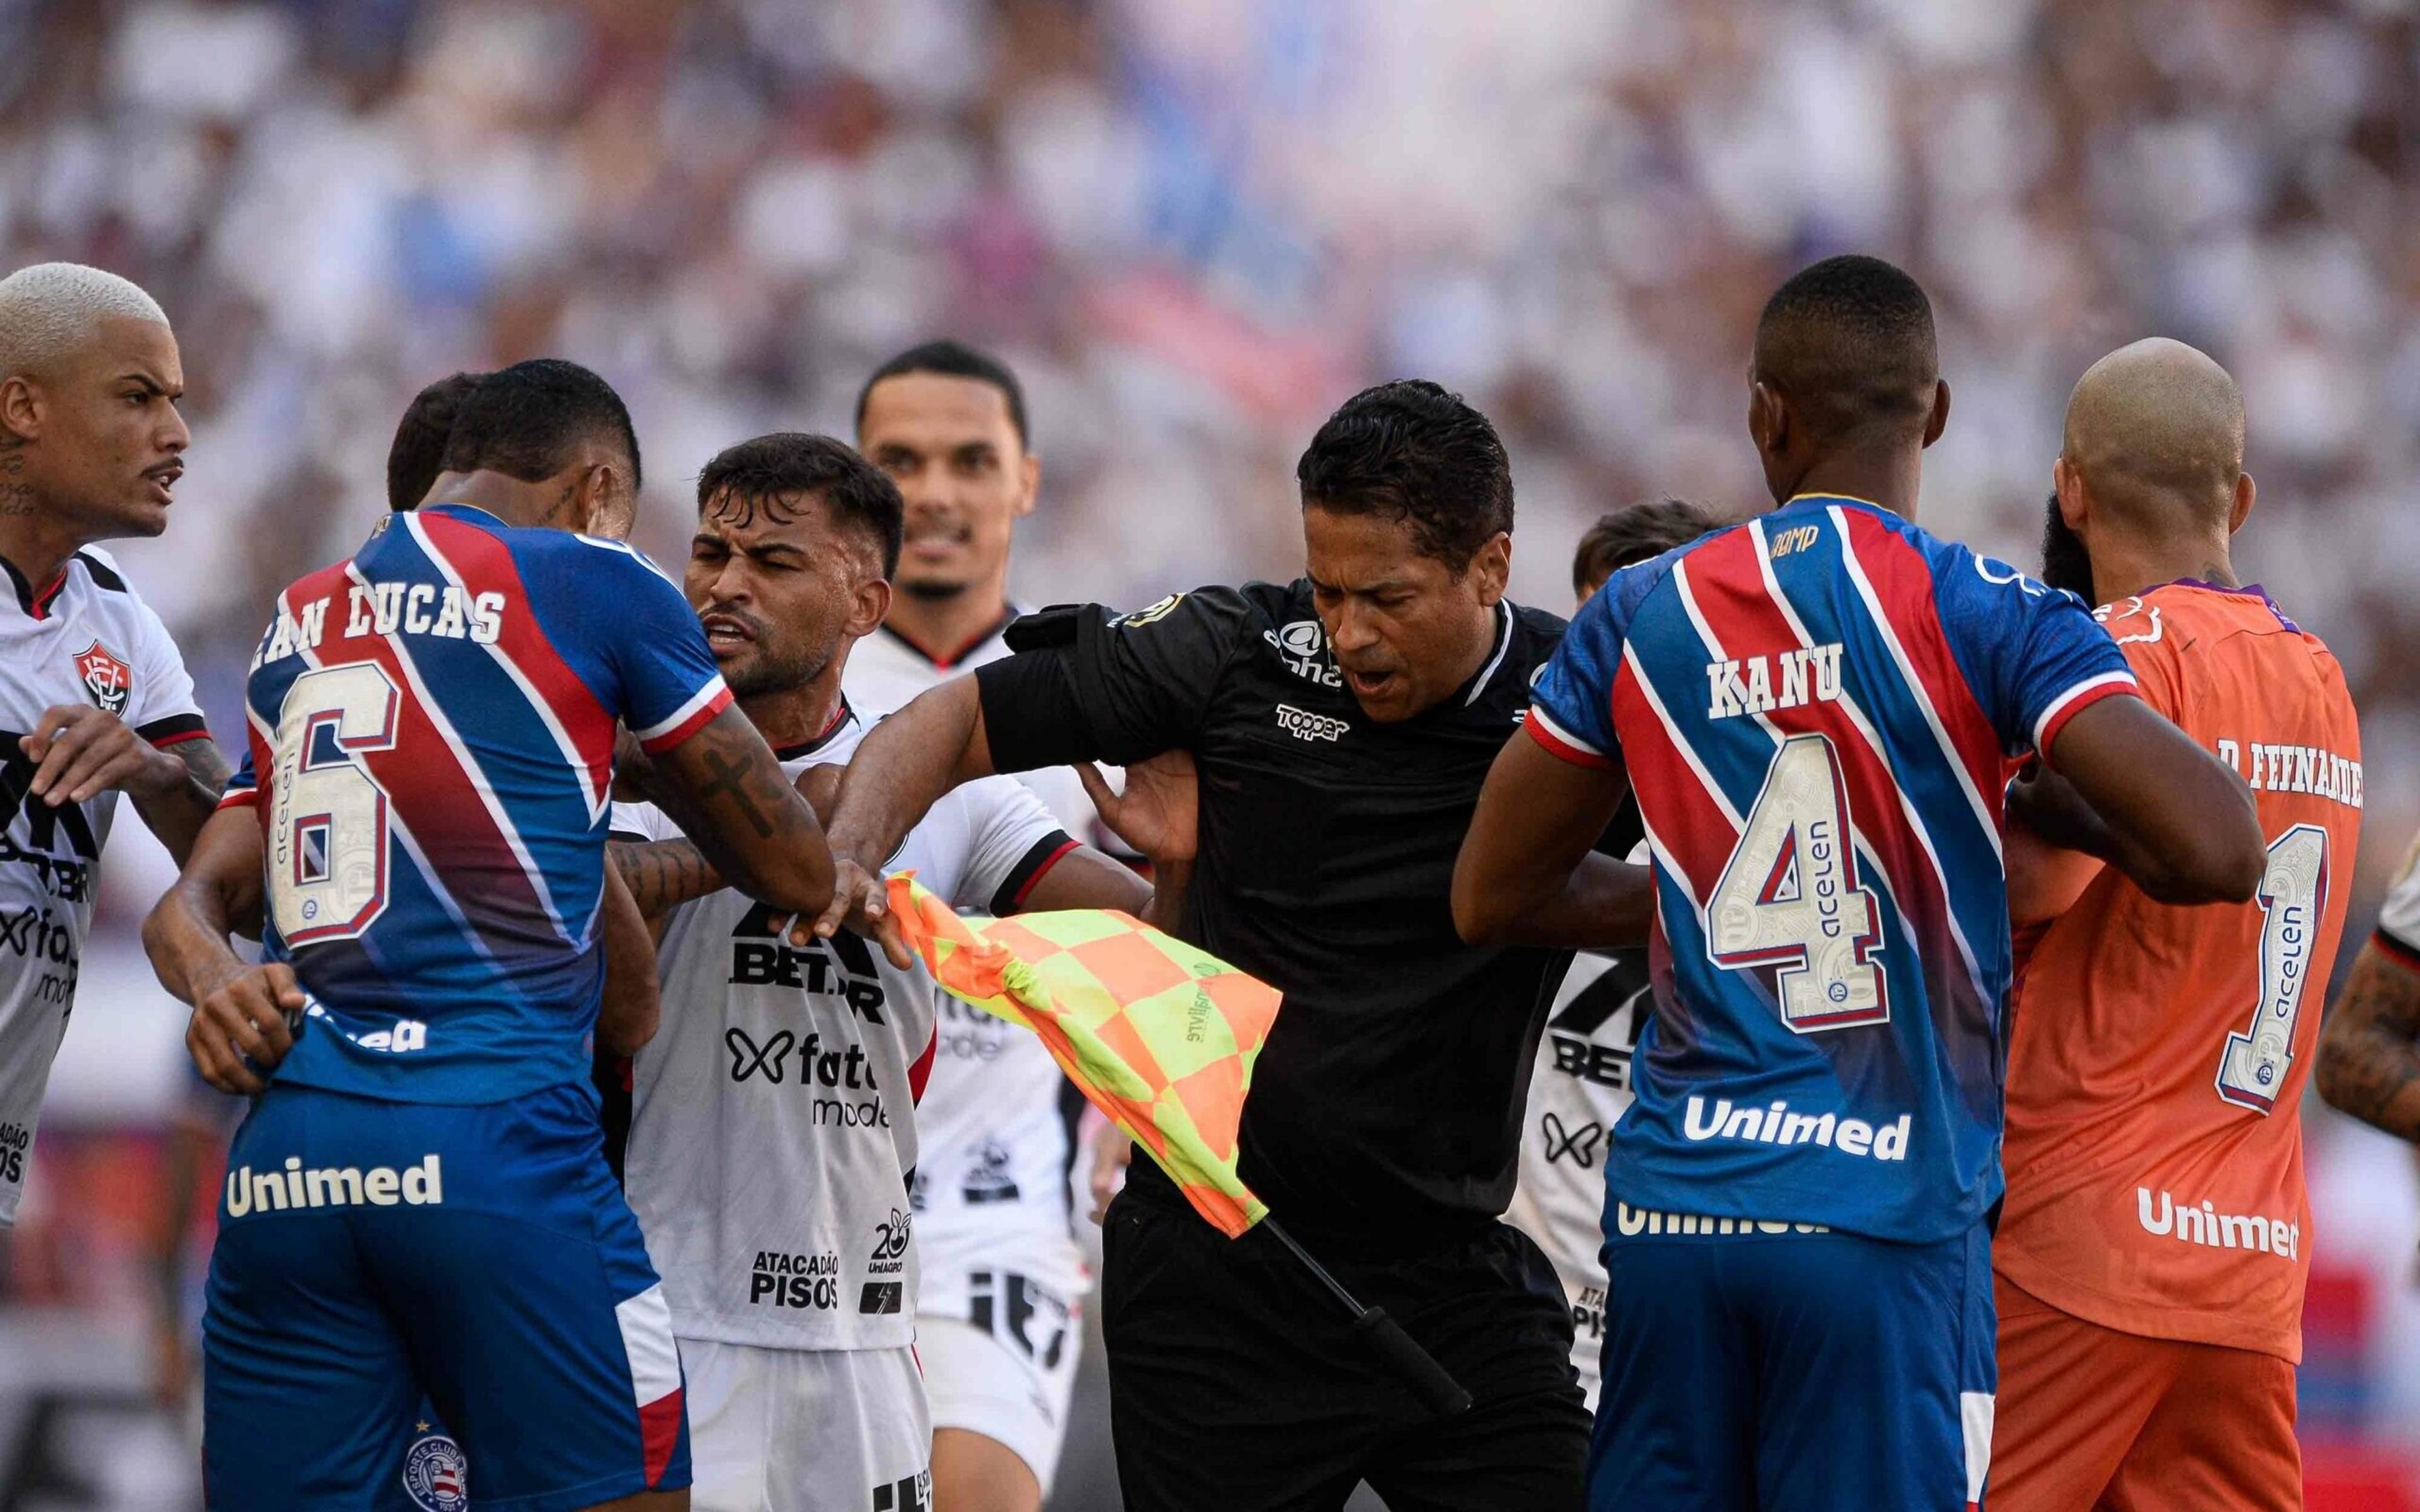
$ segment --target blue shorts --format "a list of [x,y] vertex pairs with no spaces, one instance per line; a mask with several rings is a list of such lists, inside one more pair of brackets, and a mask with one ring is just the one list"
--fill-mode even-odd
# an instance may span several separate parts
[[1603,1354],[1603,1385],[1590,1459],[1587,1504],[1596,1512],[1680,1505],[1726,1512],[1788,1508],[1794,1512],[1958,1512],[1980,1504],[1991,1440],[1995,1328],[1988,1233],[1979,1223],[1964,1236],[1931,1245],[1903,1245],[1839,1232],[1649,1232],[1640,1211],[1616,1204],[1606,1250],[1609,1279]]
[[[343,1506],[382,1512],[458,1512],[473,1494],[481,1512],[571,1512],[644,1490],[687,1487],[690,1473],[680,1368],[664,1298],[635,1222],[605,1165],[594,1092],[582,1083],[481,1106],[392,1103],[308,1088],[272,1085],[234,1136],[205,1309],[205,1471],[212,1512],[288,1512]],[[459,1442],[462,1455],[440,1458],[415,1409],[424,1394]],[[461,1457],[476,1480],[464,1491]]]

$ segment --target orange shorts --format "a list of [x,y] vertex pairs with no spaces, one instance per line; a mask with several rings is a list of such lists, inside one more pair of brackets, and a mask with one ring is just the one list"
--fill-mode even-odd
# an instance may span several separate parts
[[1998,1389],[1986,1505],[1993,1512],[2298,1512],[2304,1504],[2293,1365],[2273,1355],[2222,1346],[2145,1337],[2102,1327],[2050,1306],[1997,1276]]

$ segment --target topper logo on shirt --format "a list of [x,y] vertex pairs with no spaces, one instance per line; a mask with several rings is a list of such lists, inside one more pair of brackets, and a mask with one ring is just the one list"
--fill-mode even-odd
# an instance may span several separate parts
[[1350,730],[1350,723],[1343,719],[1300,709],[1285,703],[1276,705],[1276,721],[1279,728],[1306,742],[1336,742]]
[[1711,690],[1707,717],[1718,719],[1793,708],[1819,702],[1836,702],[1842,697],[1841,671],[1842,644],[1834,642],[1766,655],[1724,659],[1705,664]]
[[115,716],[122,716],[129,702],[132,687],[132,670],[128,663],[96,640],[73,656],[73,665],[80,680],[97,706],[103,712]]

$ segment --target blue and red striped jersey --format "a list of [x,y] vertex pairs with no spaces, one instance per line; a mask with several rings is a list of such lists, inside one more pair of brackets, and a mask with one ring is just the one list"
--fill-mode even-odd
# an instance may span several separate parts
[[2135,691],[2125,659],[2080,601],[1859,500],[1801,495],[1779,509],[1618,574],[1581,611],[1539,683],[1527,728],[1565,760],[1627,767],[1651,842],[1659,906],[1650,951],[1655,1010],[1634,1059],[1637,1102],[1618,1128],[1606,1168],[1610,1194],[1632,1209],[1827,1226],[1899,1242],[1931,1242],[1963,1231],[1997,1200],[2009,943],[2001,841],[2008,760],[2049,746],[2065,720],[2099,698]]
[[471,506],[439,504],[387,517],[355,557],[295,581],[282,594],[247,680],[248,754],[224,802],[255,806],[266,835],[266,959],[290,961],[311,1002],[279,1080],[396,1101],[479,1103],[586,1078],[603,972],[599,916],[617,720],[657,751],[682,742],[731,702],[695,617],[678,588],[631,548],[555,530],[516,528]]

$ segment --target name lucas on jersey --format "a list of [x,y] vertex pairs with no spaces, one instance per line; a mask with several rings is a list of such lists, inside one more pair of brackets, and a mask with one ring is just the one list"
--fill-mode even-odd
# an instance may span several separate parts
[[[506,596],[499,591],[472,594],[455,584],[391,583],[348,586],[343,636],[348,639],[400,633],[491,644],[499,641]],[[302,652],[318,650],[324,637],[332,597],[309,602],[291,613],[283,609],[254,658],[253,667]]]

